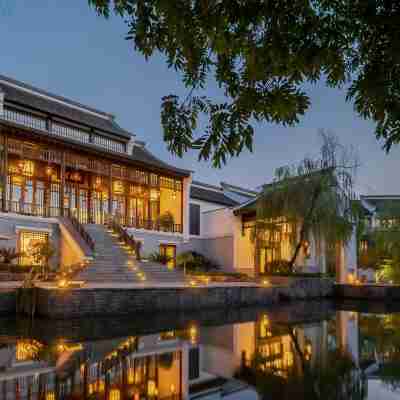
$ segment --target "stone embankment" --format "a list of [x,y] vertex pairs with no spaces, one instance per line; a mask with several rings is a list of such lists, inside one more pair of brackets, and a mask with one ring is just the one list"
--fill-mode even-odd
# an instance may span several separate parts
[[335,286],[335,297],[343,299],[352,299],[367,300],[371,301],[376,300],[387,302],[391,302],[400,301],[400,285],[390,285],[368,284],[355,285],[351,284],[339,284]]
[[[61,319],[98,316],[105,316],[130,315],[143,313],[170,312],[187,312],[216,309],[233,309],[245,307],[262,307],[288,301],[311,300],[332,297],[334,290],[334,284],[332,280],[315,278],[289,278],[275,277],[270,280],[270,285],[245,284],[211,284],[202,286],[168,285],[129,286],[117,285],[88,285],[82,288],[60,289],[56,287],[36,287],[33,292],[17,296],[14,289],[0,293],[0,313],[7,314],[14,314],[16,309],[16,298],[18,297],[18,310],[34,309],[34,315],[52,319]],[[33,299],[24,306],[22,299]]]
[[279,303],[280,301],[313,299],[330,297],[333,293],[333,281],[325,279],[310,278],[312,279],[296,279],[288,281],[286,285],[280,284],[268,286],[250,285],[214,285],[191,287],[172,287],[124,288],[88,288],[64,290],[47,288],[39,288],[37,295],[36,313],[41,316],[49,318],[69,318],[91,316],[95,315],[100,316],[123,315],[141,313],[180,311],[192,311],[222,308],[231,308],[266,306]]

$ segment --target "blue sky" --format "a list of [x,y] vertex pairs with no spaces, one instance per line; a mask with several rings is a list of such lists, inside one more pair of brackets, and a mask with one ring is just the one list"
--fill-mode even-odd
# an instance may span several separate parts
[[[162,58],[158,56],[146,62],[124,38],[127,28],[121,19],[114,17],[107,21],[95,14],[87,5],[86,0],[0,0],[0,73],[115,114],[119,124],[146,142],[150,150],[161,158],[175,165],[195,171],[195,179],[213,183],[224,181],[253,188],[270,180],[276,167],[302,159],[306,155],[317,154],[320,144],[317,133],[319,128],[329,129],[337,135],[342,143],[354,146],[360,157],[361,166],[358,172],[358,190],[364,193],[400,194],[400,180],[396,178],[399,170],[399,148],[395,148],[387,156],[375,138],[373,124],[356,116],[351,104],[344,102],[344,91],[325,88],[322,84],[306,87],[312,102],[310,110],[297,126],[288,128],[270,124],[256,125],[254,153],[244,152],[239,158],[230,160],[222,170],[214,170],[207,161],[199,163],[195,155],[190,154],[179,160],[169,154],[162,140],[162,131],[160,125],[160,101],[162,96],[171,93],[184,95],[185,91],[174,71],[168,70]],[[209,96],[221,95],[212,84],[207,90]]]

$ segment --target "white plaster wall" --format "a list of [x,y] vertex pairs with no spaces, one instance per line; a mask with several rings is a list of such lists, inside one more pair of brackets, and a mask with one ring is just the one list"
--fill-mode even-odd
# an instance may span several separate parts
[[195,204],[200,206],[200,236],[193,236],[196,237],[204,237],[206,230],[207,222],[204,214],[214,210],[226,209],[226,207],[224,207],[219,204],[217,204],[200,200],[194,199],[190,199],[190,204]]
[[208,238],[212,238],[229,236],[233,236],[234,232],[235,218],[231,209],[227,208],[223,208],[212,211],[204,212],[202,216],[203,224],[203,237]]
[[182,214],[183,222],[183,236],[185,241],[189,240],[189,232],[190,232],[189,228],[190,220],[189,222],[190,214],[189,209],[190,199],[190,190],[192,179],[191,175],[188,177],[183,179],[183,216]]
[[251,239],[251,233],[249,229],[245,230],[243,235],[242,233],[241,222],[239,217],[235,217],[234,226],[234,268],[238,271],[252,275],[255,273],[255,246]]

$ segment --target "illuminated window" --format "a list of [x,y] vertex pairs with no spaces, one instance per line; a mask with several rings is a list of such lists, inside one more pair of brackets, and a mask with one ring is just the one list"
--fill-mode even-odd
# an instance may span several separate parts
[[21,231],[19,234],[19,250],[23,255],[20,260],[21,265],[40,265],[41,263],[33,256],[33,252],[35,247],[38,243],[48,243],[48,233],[44,232],[36,231]]
[[42,344],[34,340],[26,341],[28,340],[19,340],[16,345],[16,360],[19,361],[24,361],[33,360],[37,359],[39,352],[42,348]]
[[175,268],[176,264],[176,245],[162,244],[160,246],[160,254],[164,256],[167,256],[169,259],[166,265],[170,269],[171,269]]
[[109,400],[120,400],[120,390],[118,389],[111,389],[110,392],[109,396]]

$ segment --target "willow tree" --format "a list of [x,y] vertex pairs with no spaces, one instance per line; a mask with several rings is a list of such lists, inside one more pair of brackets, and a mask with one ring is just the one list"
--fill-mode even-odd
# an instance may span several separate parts
[[348,242],[352,235],[356,214],[354,207],[354,178],[358,163],[357,158],[352,150],[341,145],[335,136],[321,131],[322,144],[319,155],[315,158],[305,157],[298,165],[280,167],[275,172],[275,177],[273,182],[264,186],[262,192],[257,201],[256,212],[256,220],[252,237],[255,243],[256,251],[262,246],[272,246],[276,240],[276,234],[281,232],[283,225],[290,226],[290,241],[293,249],[292,254],[288,262],[288,268],[292,271],[302,248],[312,239],[321,248],[322,240],[326,243]]

